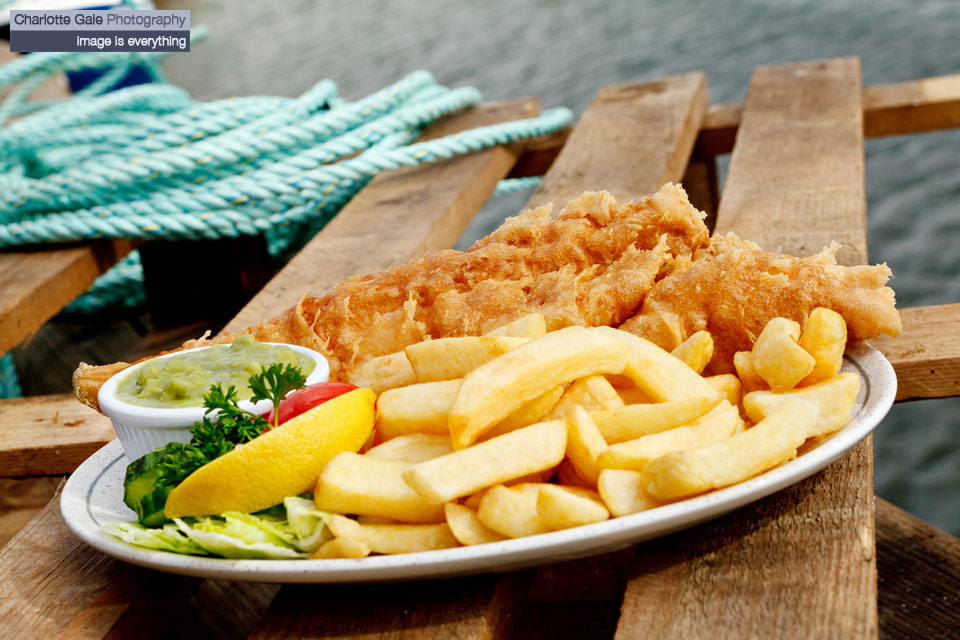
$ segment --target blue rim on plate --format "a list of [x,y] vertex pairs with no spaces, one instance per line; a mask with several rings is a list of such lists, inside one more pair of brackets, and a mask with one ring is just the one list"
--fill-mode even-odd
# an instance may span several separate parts
[[576,528],[481,545],[409,554],[376,556],[359,559],[311,560],[232,560],[190,556],[136,547],[100,531],[100,524],[114,520],[134,520],[134,514],[122,502],[125,459],[118,441],[112,441],[84,462],[68,479],[61,496],[61,514],[68,527],[87,544],[108,555],[136,565],[189,576],[278,583],[340,583],[415,580],[506,571],[606,553],[700,524],[783,489],[821,470],[855,446],[876,427],[892,406],[896,392],[896,377],[891,365],[878,350],[863,344],[846,352],[843,370],[860,373],[862,380],[853,419],[841,430],[789,462],[737,485],[643,512]]

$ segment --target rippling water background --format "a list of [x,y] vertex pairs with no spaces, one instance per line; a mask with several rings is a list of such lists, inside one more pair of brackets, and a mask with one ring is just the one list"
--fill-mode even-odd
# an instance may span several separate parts
[[[324,76],[336,79],[343,95],[352,99],[376,90],[417,68],[430,69],[443,84],[477,86],[487,100],[539,95],[544,106],[569,106],[579,115],[601,85],[705,69],[712,102],[742,101],[754,65],[851,55],[861,56],[865,85],[889,83],[960,72],[960,3],[832,0],[771,2],[613,1],[359,2],[221,2],[157,2],[161,8],[191,8],[193,24],[209,24],[212,36],[190,54],[173,56],[166,66],[173,80],[205,99],[255,93],[289,95],[300,93]],[[960,130],[869,140],[866,149],[870,260],[888,262],[896,275],[894,283],[900,307],[960,302]],[[876,493],[955,535],[960,535],[960,399],[900,404],[875,433]],[[465,247],[523,206],[528,192],[499,198],[487,206],[460,242]]]

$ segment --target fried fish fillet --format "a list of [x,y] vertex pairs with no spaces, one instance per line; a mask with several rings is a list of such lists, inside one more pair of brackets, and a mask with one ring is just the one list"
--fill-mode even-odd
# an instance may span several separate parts
[[841,245],[834,243],[817,255],[799,258],[762,251],[755,243],[742,240],[732,233],[713,237],[708,247],[698,250],[691,261],[681,260],[671,275],[658,282],[647,296],[640,312],[622,324],[620,328],[646,338],[670,351],[695,332],[706,329],[713,336],[715,349],[709,368],[714,373],[731,372],[734,353],[749,349],[768,321],[775,317],[787,317],[803,324],[809,313],[818,306],[827,307],[841,314],[847,323],[849,341],[857,342],[884,334],[895,336],[901,333],[901,319],[896,309],[894,291],[885,285],[892,273],[886,265],[845,267],[837,264],[835,256]]
[[[587,192],[570,202],[554,219],[549,204],[506,220],[502,226],[466,251],[442,251],[380,273],[348,279],[323,298],[305,298],[277,320],[245,330],[261,340],[299,344],[316,349],[329,359],[332,379],[350,381],[362,365],[373,357],[396,352],[423,339],[482,334],[532,312],[542,313],[550,330],[572,325],[617,325],[636,313],[657,279],[668,273],[676,259],[707,245],[710,237],[701,212],[692,206],[680,185],[666,184],[655,194],[630,204],[618,204],[608,192]],[[74,376],[75,393],[85,403],[97,409],[96,393],[106,378],[129,365],[119,363],[96,368],[81,364]],[[233,335],[223,335],[212,341],[201,339],[183,347],[232,341]]]

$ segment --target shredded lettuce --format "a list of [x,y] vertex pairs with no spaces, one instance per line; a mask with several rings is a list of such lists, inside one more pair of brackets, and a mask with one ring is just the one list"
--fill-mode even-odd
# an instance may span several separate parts
[[288,497],[283,504],[255,514],[228,512],[219,517],[176,519],[160,528],[146,528],[134,522],[113,522],[103,525],[102,531],[137,546],[183,554],[210,555],[234,559],[285,559],[304,558],[332,537],[326,526],[329,514],[315,508],[312,500],[301,497]]
[[146,528],[135,522],[126,522],[116,521],[102,525],[102,531],[119,538],[131,544],[147,548],[193,555],[210,555],[205,549],[191,540],[172,524],[165,525],[161,528]]
[[313,500],[300,497],[289,497],[284,499],[288,525],[288,529],[296,538],[294,544],[301,550],[308,553],[314,551],[333,537],[326,526],[330,513],[316,509]]
[[204,518],[192,526],[179,518],[174,520],[178,528],[195,543],[214,555],[232,559],[287,559],[304,558],[305,554],[283,544],[275,543],[276,537],[257,527],[233,517],[225,515],[224,519]]

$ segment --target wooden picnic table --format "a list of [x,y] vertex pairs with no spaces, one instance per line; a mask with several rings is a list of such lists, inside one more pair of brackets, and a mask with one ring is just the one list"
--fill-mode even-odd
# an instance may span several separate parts
[[[621,552],[504,574],[414,583],[358,586],[279,586],[187,578],[135,567],[100,554],[73,537],[59,517],[57,496],[0,551],[0,635],[7,637],[362,637],[366,638],[693,637],[957,637],[960,626],[960,541],[873,497],[872,438],[868,438],[840,460],[798,484],[716,520]],[[839,258],[848,265],[867,261],[863,136],[899,134],[960,125],[960,76],[863,89],[858,58],[844,58],[756,68],[744,104],[709,106],[705,74],[694,72],[653,81],[603,87],[570,133],[379,176],[345,207],[225,328],[233,331],[276,315],[306,292],[320,296],[345,277],[379,270],[454,244],[501,178],[550,168],[529,203],[564,202],[585,189],[606,189],[623,201],[653,192],[665,181],[682,181],[718,231],[734,231],[772,251],[808,255],[835,239],[844,245]],[[108,420],[61,395],[0,402],[0,476],[49,476],[68,473],[113,436]],[[960,348],[954,339],[960,326],[960,304],[903,310],[904,335],[874,342],[893,363],[899,379],[898,400],[960,395]],[[539,104],[530,99],[487,105],[435,124],[426,136],[536,114]],[[733,152],[722,198],[717,198],[716,155]],[[24,314],[3,298],[0,319]]]

